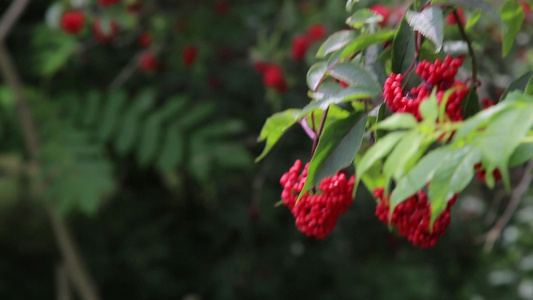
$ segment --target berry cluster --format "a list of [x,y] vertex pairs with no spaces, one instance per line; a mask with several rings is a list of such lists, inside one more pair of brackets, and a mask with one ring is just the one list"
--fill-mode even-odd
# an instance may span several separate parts
[[446,115],[453,121],[462,121],[462,116],[461,103],[469,91],[468,87],[463,81],[453,79],[462,63],[462,59],[446,56],[444,61],[438,59],[433,63],[426,61],[419,62],[415,73],[422,78],[423,82],[418,86],[411,89],[408,93],[404,94],[402,87],[403,74],[391,74],[385,82],[383,96],[390,110],[396,112],[409,113],[413,115],[420,121],[422,118],[419,111],[419,106],[421,102],[427,99],[434,87],[437,87],[437,94],[438,102],[440,103],[446,90],[452,88],[456,88],[448,97],[446,105]]
[[305,35],[297,35],[293,38],[291,48],[291,55],[292,59],[298,61],[303,59],[309,47],[314,43],[321,40],[325,36],[327,31],[325,26],[321,24],[315,24],[310,26],[307,31]]
[[307,163],[301,174],[302,162],[298,159],[286,174],[281,177],[280,182],[283,187],[283,191],[281,196],[284,205],[288,207],[295,218],[295,223],[298,229],[309,237],[314,237],[318,239],[323,239],[333,230],[340,215],[346,212],[352,201],[352,194],[355,177],[352,176],[348,179],[344,173],[340,172],[333,176],[323,179],[320,183],[317,191],[311,195],[307,191],[297,203],[298,196],[302,190],[307,178],[308,165]]
[[[398,229],[398,234],[408,239],[412,244],[421,248],[429,248],[434,246],[437,242],[439,238],[443,235],[450,223],[451,216],[450,211],[451,206],[456,202],[456,195],[448,200],[447,207],[437,218],[434,223],[432,232],[430,229],[431,207],[427,199],[427,194],[422,190],[410,197],[405,201],[397,205],[390,220],[390,224]],[[379,201],[376,207],[375,214],[382,223],[389,224],[389,213],[390,207],[387,197],[384,197],[384,188],[375,188],[374,195]]]
[[281,67],[275,64],[268,63],[259,61],[254,63],[255,70],[259,73],[263,75],[263,84],[268,88],[274,88],[278,93],[282,94],[286,92],[288,87],[284,76]]

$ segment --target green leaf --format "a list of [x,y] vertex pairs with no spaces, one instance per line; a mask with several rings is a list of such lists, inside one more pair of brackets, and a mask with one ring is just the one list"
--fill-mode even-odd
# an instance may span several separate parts
[[465,30],[467,31],[469,30],[478,22],[482,15],[482,12],[480,11],[476,11],[467,21],[465,26]]
[[365,49],[371,45],[383,43],[385,41],[393,39],[395,32],[392,30],[383,31],[373,34],[361,35],[356,38],[345,47],[340,56],[340,59],[347,57]]
[[86,126],[93,125],[97,120],[99,113],[100,103],[102,99],[102,96],[98,91],[94,90],[90,90],[87,96],[87,103],[85,111],[87,111],[83,114],[82,123],[82,124]]
[[392,72],[398,74],[405,73],[412,64],[414,60],[415,50],[415,35],[409,26],[406,20],[403,19],[398,28],[395,35],[392,46],[392,59],[391,57]]
[[383,20],[383,16],[374,13],[369,9],[360,9],[356,11],[346,20],[346,24],[354,28],[358,29],[362,28],[365,24],[372,24],[381,22]]
[[161,116],[158,114],[152,114],[146,121],[142,132],[138,149],[137,153],[137,157],[139,165],[143,167],[147,166],[155,158],[157,150],[159,147],[159,143],[161,131]]
[[511,83],[504,92],[500,98],[501,99],[506,99],[507,96],[509,92],[518,90],[519,91],[525,92],[529,82],[533,79],[533,71],[529,71],[512,82]]
[[500,14],[502,21],[502,33],[503,37],[502,54],[503,57],[506,57],[509,53],[514,43],[514,41],[521,28],[524,18],[524,13],[521,5],[517,1],[513,0],[507,0],[503,5],[501,9]]
[[533,158],[533,143],[529,143],[525,144],[522,144],[517,147],[509,159],[509,164],[508,162],[509,167],[514,167],[522,164],[528,161]]
[[375,128],[378,129],[386,130],[409,129],[415,128],[418,124],[416,118],[412,114],[408,113],[395,113],[390,117],[376,124]]
[[425,156],[404,176],[397,182],[396,187],[392,193],[390,201],[392,207],[395,207],[402,202],[422,189],[427,183],[431,181],[437,169],[446,161],[448,161],[451,156],[456,150],[455,148],[447,147],[442,147],[430,152]]
[[209,118],[216,112],[216,107],[215,103],[211,102],[207,102],[201,104],[188,112],[188,113],[179,119],[177,123],[181,129],[188,129],[193,128],[202,122],[207,121],[205,120]]
[[439,7],[435,6],[431,6],[426,8],[421,12],[416,12],[409,10],[406,13],[406,17],[407,21],[412,28],[416,31],[420,32],[424,36],[433,42],[436,48],[436,52],[440,52],[443,44],[443,16],[442,11]]
[[346,5],[345,7],[347,12],[350,13],[352,10],[354,5],[358,2],[360,1],[358,0],[347,0]]
[[342,30],[335,33],[328,38],[320,47],[318,51],[316,56],[319,58],[325,57],[326,55],[335,51],[339,50],[349,44],[352,40],[356,38],[357,36],[355,32],[351,30]]
[[471,87],[469,92],[463,101],[461,102],[462,112],[463,117],[465,120],[469,118],[479,112],[481,108],[480,109],[479,101],[476,90],[476,86],[475,85]]
[[433,124],[435,123],[438,117],[439,113],[439,109],[436,96],[436,90],[434,89],[429,97],[423,101],[421,103],[419,108],[421,116],[422,116],[424,123]]
[[390,133],[386,135],[382,138],[377,141],[369,150],[367,150],[361,159],[356,165],[356,184],[354,190],[354,194],[359,182],[364,174],[379,160],[388,155],[401,139],[406,136],[407,132],[401,131],[403,132],[396,132]]
[[508,109],[511,105],[505,102],[501,102],[496,105],[489,108],[483,110],[466,120],[458,130],[454,133],[453,141],[456,142],[460,140],[469,136],[477,134],[477,130],[482,127],[487,125],[494,118],[499,114],[504,111]]
[[182,165],[184,161],[185,147],[185,140],[182,133],[178,130],[177,126],[173,125],[167,129],[162,148],[157,164],[160,169],[164,171],[170,171],[175,168]]
[[338,104],[346,101],[350,101],[362,99],[369,98],[376,96],[380,94],[380,89],[354,86],[339,90],[336,94],[328,94],[317,101],[313,101],[302,109],[302,116],[316,109],[326,110],[331,104]]
[[105,107],[105,111],[103,112],[102,121],[98,133],[99,138],[104,141],[108,141],[111,136],[114,132],[116,125],[117,127],[118,122],[121,117],[121,111],[122,107],[126,100],[126,94],[122,90],[118,90],[110,93]]
[[345,63],[340,63],[331,70],[330,71],[330,75],[334,78],[348,83],[352,86],[359,86],[372,88],[377,89],[381,89],[379,84],[369,72],[359,65],[354,63],[344,62]]
[[311,91],[316,91],[326,74],[328,68],[328,64],[329,63],[321,61],[323,62],[318,62],[313,65],[312,65],[307,74],[307,82],[308,86]]
[[423,135],[415,131],[411,131],[400,141],[391,153],[385,162],[384,167],[384,171],[386,182],[393,177],[397,179],[401,178],[404,174],[406,170],[406,167],[410,159],[415,156],[421,145],[423,139]]
[[453,194],[463,190],[469,183],[474,175],[474,165],[480,161],[481,154],[479,148],[471,146],[467,146],[459,149],[455,149],[446,160],[440,158],[443,162],[435,173],[429,186],[428,197],[431,204],[431,215],[430,228],[432,228],[434,222],[439,215],[446,209],[447,203]]
[[310,162],[307,180],[300,194],[299,198],[325,178],[333,175],[341,169],[351,165],[358,150],[362,142],[367,118],[366,114],[359,112],[351,115],[347,118],[334,121],[328,126],[324,130],[321,136],[315,152]]
[[282,135],[293,125],[298,121],[300,116],[301,110],[299,109],[289,109],[282,112],[276,113],[266,120],[265,124],[263,127],[258,140],[260,142],[266,140],[266,144],[264,150],[259,157],[257,157],[255,161],[257,162],[264,158],[272,148],[277,142]]

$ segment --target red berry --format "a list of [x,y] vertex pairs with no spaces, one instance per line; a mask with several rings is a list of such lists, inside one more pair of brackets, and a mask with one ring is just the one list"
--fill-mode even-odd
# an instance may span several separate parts
[[531,9],[530,5],[529,5],[524,2],[519,3],[521,4],[524,14],[524,23],[528,21],[531,17],[532,10]]
[[85,16],[83,12],[82,11],[74,10],[70,10],[72,11],[68,11],[64,12],[61,18],[60,23],[60,27],[66,32],[70,34],[78,34],[82,29],[85,22]]
[[149,72],[156,70],[158,66],[158,63],[154,56],[151,52],[143,52],[139,58],[139,66],[142,71]]
[[148,32],[142,32],[139,36],[138,42],[141,47],[144,48],[148,48],[152,43],[152,35]]
[[268,66],[268,63],[261,61],[257,61],[255,62],[254,63],[254,68],[258,73],[263,74],[266,70]]
[[110,6],[118,3],[122,1],[120,0],[98,0],[98,2],[101,6],[105,7],[109,7]]
[[326,27],[322,24],[314,24],[309,27],[306,34],[308,40],[312,42],[315,42],[320,40],[324,38],[327,32],[327,31]]
[[197,57],[198,53],[198,51],[196,47],[194,46],[187,46],[183,48],[182,53],[182,60],[186,66],[190,67],[189,66],[193,65]]
[[306,53],[309,46],[309,42],[305,36],[299,35],[293,38],[292,42],[291,53],[292,59],[297,61],[302,60],[305,56]]
[[[446,17],[445,22],[448,25],[453,25],[457,24],[457,21],[454,14],[452,13],[451,13]],[[463,10],[459,8],[457,8],[456,11],[459,17],[460,24],[464,25],[466,22],[466,18]]]
[[385,189],[381,188],[374,189],[374,195],[378,202],[375,213],[379,220],[386,224],[390,224],[398,230],[398,234],[408,239],[414,245],[423,248],[433,247],[445,232],[450,223],[451,215],[449,210],[456,200],[456,195],[452,196],[448,201],[446,209],[438,216],[433,225],[433,230],[430,232],[431,209],[431,205],[428,201],[425,192],[422,190],[407,199],[395,207],[392,217],[389,220],[390,212],[389,199],[383,195]]
[[118,24],[117,22],[113,20],[109,21],[105,24],[102,24],[102,21],[98,19],[95,19],[92,24],[92,30],[95,37],[100,43],[105,44],[111,42],[118,33],[120,29]]
[[142,6],[142,2],[140,1],[136,1],[132,3],[127,5],[126,8],[126,10],[130,13],[135,13],[139,11],[140,10]]
[[380,23],[379,21],[379,25],[383,25],[387,24],[391,12],[389,8],[383,5],[379,4],[375,4],[370,7],[370,10],[375,13],[380,15],[384,18],[383,19]]
[[229,4],[225,1],[217,1],[219,2],[215,3],[215,10],[219,15],[223,15],[226,14],[229,9]]
[[276,65],[271,64],[266,67],[264,72],[263,75],[263,80],[264,84],[266,87],[275,88],[278,92],[282,94],[285,93],[287,89],[287,85],[284,77],[280,67]]
[[308,163],[300,173],[302,166],[302,162],[298,159],[286,174],[281,177],[280,184],[284,187],[281,196],[284,205],[287,206],[295,218],[296,227],[307,236],[319,239],[323,239],[335,228],[338,217],[347,211],[352,202],[352,194],[355,178],[353,175],[348,179],[344,173],[340,172],[331,177],[327,177],[321,181],[316,192],[311,195],[309,192],[305,193],[298,202],[298,197],[307,179]]

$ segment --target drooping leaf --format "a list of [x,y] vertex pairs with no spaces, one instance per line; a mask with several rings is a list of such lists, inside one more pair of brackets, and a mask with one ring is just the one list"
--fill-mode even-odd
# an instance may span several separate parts
[[162,120],[160,114],[152,114],[146,121],[143,128],[139,142],[139,145],[137,153],[137,158],[138,164],[142,167],[146,166],[153,161],[156,156],[157,151],[159,147],[159,143],[161,132],[161,124]]
[[349,56],[365,49],[371,45],[378,44],[385,42],[385,41],[393,39],[394,35],[395,35],[395,31],[391,30],[387,30],[376,33],[358,36],[345,47],[340,56],[341,59]]
[[329,94],[319,100],[312,102],[306,106],[302,110],[302,116],[313,110],[318,109],[324,110],[328,108],[331,104],[338,104],[346,101],[350,101],[368,98],[370,98],[380,94],[380,90],[375,88],[361,87],[356,86],[343,89],[334,94]]
[[184,161],[185,147],[185,140],[183,134],[178,130],[177,126],[170,126],[167,130],[164,140],[161,152],[157,164],[160,169],[164,171],[170,171],[175,168],[182,165]]
[[352,86],[358,86],[367,87],[375,89],[379,89],[381,88],[379,84],[369,72],[362,67],[354,63],[344,62],[346,63],[340,63],[331,70],[330,71],[330,75],[334,78],[348,83]]
[[436,52],[440,52],[443,44],[443,16],[441,8],[437,6],[431,6],[427,8],[420,12],[417,12],[409,10],[406,13],[406,19],[410,26],[415,30],[419,32],[424,36],[433,42],[436,48]]
[[102,122],[98,132],[98,136],[101,140],[106,141],[110,138],[113,133],[118,122],[121,117],[121,111],[122,107],[126,100],[126,95],[123,90],[118,90],[110,93],[106,103],[105,104],[105,110],[102,117]]
[[365,153],[360,160],[356,165],[356,187],[364,174],[378,161],[389,154],[392,150],[397,144],[407,133],[403,131],[401,132],[396,132],[390,133],[386,135],[382,138],[368,150]]
[[365,24],[369,24],[378,23],[382,21],[383,20],[383,16],[374,13],[369,9],[358,9],[346,20],[346,24],[354,28],[358,29],[362,28]]
[[325,57],[327,55],[344,47],[350,43],[354,39],[358,36],[354,31],[350,30],[342,30],[335,33],[328,38],[321,46],[318,51],[316,56],[319,58]]
[[328,63],[323,61],[322,62],[318,62],[313,65],[312,65],[307,74],[307,82],[308,86],[311,91],[316,91],[318,88],[323,79],[324,78],[328,68]]
[[388,157],[385,162],[383,171],[387,180],[393,177],[397,179],[401,178],[405,173],[408,162],[415,155],[419,149],[422,143],[423,135],[415,131],[412,131],[407,133],[404,138],[400,141]]
[[469,118],[475,114],[480,111],[480,109],[479,100],[477,95],[476,86],[472,86],[469,92],[465,98],[461,103],[462,110],[462,114],[464,119],[468,119]]
[[503,5],[501,9],[500,14],[502,22],[502,33],[503,37],[502,52],[502,57],[506,57],[509,53],[514,43],[514,41],[521,28],[524,18],[524,12],[521,5],[517,1],[511,0],[507,0]]
[[395,35],[392,46],[392,56],[391,58],[392,72],[398,74],[406,72],[412,64],[414,60],[415,50],[415,35],[409,26],[406,20],[403,19],[398,28]]
[[508,162],[509,167],[514,167],[522,164],[528,161],[533,158],[533,143],[529,143],[525,144],[522,144],[517,147],[509,159],[509,164]]
[[525,92],[526,89],[528,84],[533,77],[533,71],[530,71],[511,82],[500,98],[501,100],[499,101],[506,99],[507,96],[509,92],[514,91],[520,91]]
[[276,113],[266,120],[265,124],[263,127],[258,140],[259,142],[266,140],[266,144],[264,150],[259,157],[257,157],[255,161],[257,162],[264,158],[272,148],[277,142],[282,135],[293,125],[298,121],[301,111],[300,109],[289,109],[282,112]]
[[412,114],[408,113],[396,113],[388,118],[376,124],[375,128],[378,129],[386,130],[409,129],[415,128],[418,124],[416,118]]
[[441,163],[434,175],[429,186],[428,195],[429,202],[431,203],[431,212],[430,226],[431,228],[436,219],[446,208],[447,203],[453,194],[463,190],[469,184],[475,173],[474,165],[480,161],[481,154],[479,148],[471,146],[467,146],[459,149],[455,149],[447,159]]
[[341,169],[351,165],[358,150],[362,142],[363,136],[365,129],[367,117],[364,113],[359,112],[351,115],[347,118],[334,121],[330,125],[325,128],[309,165],[308,177],[299,198],[316,185],[323,179],[334,174]]

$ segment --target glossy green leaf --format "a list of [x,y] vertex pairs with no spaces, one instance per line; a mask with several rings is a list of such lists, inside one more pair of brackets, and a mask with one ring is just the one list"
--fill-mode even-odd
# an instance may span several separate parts
[[392,72],[398,74],[406,72],[412,64],[414,60],[415,50],[415,35],[414,33],[405,19],[403,19],[398,28],[395,35],[392,46],[392,55],[391,60]]
[[424,36],[433,42],[436,48],[436,52],[440,52],[443,44],[443,39],[444,35],[443,30],[443,16],[441,8],[437,6],[432,6],[425,8],[422,12],[417,12],[409,10],[406,13],[406,20],[413,30],[420,32]]
[[268,118],[265,123],[259,137],[258,142],[266,140],[266,144],[264,150],[259,157],[257,157],[255,161],[257,162],[264,158],[272,148],[277,142],[282,135],[293,125],[298,121],[301,111],[300,109],[289,109],[282,112],[277,113]]
[[529,82],[533,79],[533,71],[529,71],[518,78],[512,82],[511,83],[507,88],[502,95],[500,99],[502,99],[499,101],[505,100],[509,92],[516,91],[520,91],[525,92]]
[[409,129],[415,128],[418,124],[416,118],[412,114],[408,113],[396,113],[388,118],[376,124],[375,128],[378,129],[386,130]]
[[365,24],[373,24],[381,22],[383,20],[383,16],[374,13],[369,9],[358,9],[346,20],[346,24],[354,28],[358,29],[362,28]]
[[401,178],[405,173],[407,164],[411,158],[415,156],[421,145],[423,137],[424,136],[415,131],[411,131],[406,134],[404,138],[400,141],[388,157],[384,165],[384,173],[387,180],[393,177],[397,179]]
[[307,74],[307,82],[308,86],[311,91],[316,91],[326,74],[328,68],[328,64],[329,63],[321,61],[323,62],[318,62],[313,65],[312,65]]
[[366,124],[367,117],[364,113],[360,112],[351,115],[347,118],[334,121],[330,125],[325,128],[309,165],[308,177],[300,194],[299,198],[314,186],[318,185],[321,180],[329,176],[333,175],[341,169],[351,165],[358,150],[362,142]]
[[344,62],[346,63],[340,63],[331,70],[330,71],[330,75],[334,78],[348,83],[352,86],[358,86],[367,87],[375,89],[379,89],[381,88],[379,84],[369,72],[359,65],[354,63]]
[[525,144],[522,144],[517,147],[514,151],[510,158],[508,163],[509,167],[514,167],[522,164],[528,161],[533,158],[533,143],[529,143]]
[[419,109],[421,115],[423,119],[424,123],[433,124],[435,123],[438,117],[439,113],[439,109],[436,96],[436,92],[437,91],[433,90],[432,94],[420,104]]
[[521,28],[524,18],[524,14],[521,4],[514,0],[507,0],[503,5],[501,9],[500,14],[502,22],[502,33],[503,37],[502,54],[503,57],[506,57],[509,53],[514,43],[514,41]]
[[475,174],[474,165],[480,161],[481,154],[479,148],[471,146],[467,146],[459,149],[455,149],[445,160],[441,158],[442,162],[431,180],[428,192],[428,198],[431,205],[431,213],[430,228],[438,216],[446,209],[447,203],[453,194],[463,190],[469,184]]
[[302,116],[313,110],[318,109],[324,110],[328,108],[331,104],[338,104],[346,101],[350,101],[368,98],[370,98],[380,94],[380,90],[375,88],[360,87],[354,86],[339,90],[336,94],[329,94],[317,101],[313,101],[302,109]]
[[356,38],[347,45],[342,52],[340,57],[341,59],[347,57],[365,49],[370,46],[375,44],[379,44],[389,40],[393,39],[394,35],[395,35],[395,31],[391,30],[387,30],[372,34],[361,35]]
[[465,120],[469,118],[479,112],[481,108],[480,107],[479,100],[477,94],[476,87],[472,86],[469,92],[463,101],[461,102],[462,112],[463,117]]
[[381,159],[388,155],[401,139],[406,136],[407,132],[396,132],[390,133],[386,135],[382,138],[368,150],[365,153],[360,160],[356,165],[356,187],[364,174],[377,162]]
[[324,57],[329,54],[342,48],[349,44],[351,41],[357,37],[357,35],[354,31],[350,30],[342,30],[335,33],[328,38],[321,46],[318,51],[316,56],[319,58]]

